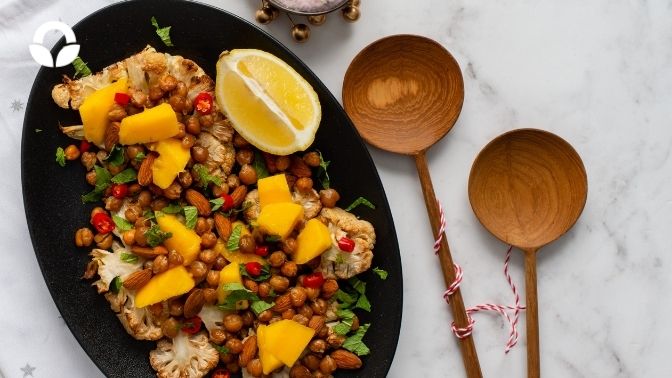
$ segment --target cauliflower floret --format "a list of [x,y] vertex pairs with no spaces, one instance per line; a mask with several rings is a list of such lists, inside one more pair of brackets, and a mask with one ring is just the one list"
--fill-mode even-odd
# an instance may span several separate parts
[[167,303],[164,302],[162,312],[160,316],[155,316],[146,308],[136,308],[134,304],[135,298],[135,294],[128,291],[122,287],[117,294],[110,292],[105,294],[106,299],[110,302],[112,310],[116,312],[118,318],[128,333],[136,339],[141,340],[158,340],[162,338],[163,334],[161,328],[161,323],[169,316]]
[[224,314],[222,310],[217,307],[213,305],[205,305],[199,313],[198,316],[202,319],[203,324],[208,331],[211,337],[213,331],[217,329],[223,329],[222,325]]
[[210,133],[202,131],[199,135],[196,144],[200,145],[208,150],[208,158],[204,164],[211,175],[218,171],[220,177],[228,175],[231,171],[235,162],[235,149],[231,143],[223,143]]
[[293,202],[301,205],[304,209],[304,219],[308,220],[317,216],[322,208],[322,206],[319,195],[316,190],[312,189],[309,192],[305,193],[295,190],[292,194]]
[[[326,277],[331,278],[335,277],[345,279],[352,277],[370,268],[373,255],[372,249],[374,248],[376,238],[374,229],[370,222],[358,219],[352,214],[340,208],[323,208],[320,214],[319,219],[327,225],[332,235],[332,247],[322,254],[320,267],[318,268]],[[351,239],[355,242],[355,247],[353,251],[349,253],[342,252],[338,247],[338,240],[345,236]]]
[[97,287],[98,293],[103,293],[109,291],[109,286],[113,279],[118,276],[123,280],[129,275],[142,267],[143,262],[139,259],[135,262],[131,263],[121,260],[121,253],[131,253],[127,249],[123,247],[115,241],[112,246],[113,253],[100,249],[94,249],[90,254],[97,263],[98,268],[97,271],[100,278],[92,284]]
[[209,132],[222,143],[227,143],[231,142],[233,137],[234,131],[233,127],[227,119],[222,119],[224,120],[219,120],[214,122],[212,126],[208,128],[203,128]]
[[243,213],[245,219],[249,222],[255,219],[259,216],[260,211],[259,200],[259,194],[257,189],[255,189],[249,192],[248,192],[243,202],[249,204],[245,211]]
[[210,370],[216,366],[219,360],[219,353],[210,343],[207,336],[202,332],[191,336],[179,331],[177,336],[170,341],[165,339],[158,342],[156,349],[150,352],[150,363],[159,378],[199,378],[205,376]]

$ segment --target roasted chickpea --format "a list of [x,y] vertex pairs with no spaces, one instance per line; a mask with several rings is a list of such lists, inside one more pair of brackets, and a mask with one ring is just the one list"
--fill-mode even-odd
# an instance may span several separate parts
[[298,313],[297,313],[293,316],[292,320],[304,326],[308,326],[309,319],[302,315]]
[[190,134],[197,135],[201,132],[201,125],[199,120],[197,116],[192,116],[187,119],[186,125],[186,129]]
[[201,146],[193,146],[191,149],[191,155],[194,161],[199,162],[197,163],[202,163],[206,162],[209,156],[209,151],[205,148]]
[[297,313],[302,315],[309,319],[313,317],[313,312],[310,306],[304,302],[304,304],[300,307],[297,309]]
[[187,135],[186,131],[186,127],[183,123],[179,122],[178,125],[178,132],[173,138],[181,140],[182,139]]
[[243,284],[245,288],[256,294],[258,293],[258,284],[254,280],[246,278],[243,279]]
[[206,264],[200,261],[194,261],[190,266],[190,270],[194,279],[198,281],[202,280],[206,275],[208,270],[208,268]]
[[77,230],[75,236],[75,243],[77,247],[88,247],[92,244],[94,237],[93,233],[88,227],[84,227]]
[[[201,235],[201,246],[204,248],[213,248],[216,244],[218,239],[217,237],[213,232],[209,231]],[[216,258],[216,253],[212,254],[209,254],[208,259],[210,261],[203,261],[209,264],[213,263],[215,258]],[[207,249],[202,252],[202,253],[206,251],[207,251]]]
[[222,255],[218,255],[213,266],[213,269],[220,270],[221,270],[227,265],[227,261],[226,260]]
[[244,148],[249,146],[250,145],[248,141],[239,134],[237,132],[234,136],[233,141],[234,146],[237,148]]
[[282,250],[287,254],[290,255],[294,253],[296,249],[296,241],[294,238],[288,237],[282,241],[281,246]]
[[178,96],[186,97],[188,92],[188,90],[187,85],[183,82],[178,80],[177,84],[173,92],[173,94],[180,95]]
[[161,211],[164,207],[168,206],[168,201],[162,198],[158,198],[154,200],[153,200],[151,204],[151,207],[153,211]]
[[124,107],[116,103],[114,103],[108,113],[107,117],[109,121],[117,122],[120,121],[127,116],[126,109],[125,111]]
[[241,367],[239,364],[239,362],[231,362],[226,364],[226,370],[227,370],[231,373],[235,374],[239,372],[241,368]]
[[239,249],[241,253],[250,254],[251,254],[255,252],[256,243],[254,239],[251,235],[244,235],[240,238],[239,243]]
[[64,153],[66,160],[72,161],[78,159],[80,156],[80,152],[77,146],[73,145],[70,145],[65,148]]
[[260,359],[256,358],[254,359],[253,359],[246,365],[246,369],[249,374],[254,377],[261,377],[263,373],[262,365]]
[[180,198],[182,191],[182,187],[177,181],[173,181],[167,188],[163,190],[163,196],[171,200],[176,200]]
[[327,309],[328,306],[326,301],[325,300],[321,298],[316,298],[311,304],[311,308],[316,315],[323,315],[326,313]]
[[226,332],[220,328],[216,328],[211,331],[210,332],[210,340],[214,343],[218,345],[220,345],[225,342],[226,338]]
[[168,258],[166,255],[160,255],[156,257],[155,256],[153,263],[153,267],[152,269],[155,275],[166,271],[169,267]]
[[186,170],[181,172],[178,175],[178,180],[180,184],[183,188],[187,188],[191,186],[193,182],[193,177],[192,177],[190,172]]
[[321,339],[315,339],[310,342],[308,347],[312,352],[317,353],[322,353],[326,350],[327,346],[327,342]]
[[174,318],[170,317],[163,322],[161,326],[162,331],[165,337],[173,338],[176,337],[179,331],[180,325],[178,321]]
[[81,156],[80,161],[87,171],[91,170],[97,161],[96,153],[92,152],[85,152],[81,154]]
[[272,311],[270,310],[265,310],[258,315],[258,320],[265,323],[270,321],[272,319],[273,315]]
[[288,290],[289,284],[289,280],[285,277],[280,276],[276,275],[274,275],[270,278],[269,283],[270,285],[276,293],[283,293]]
[[353,315],[353,319],[352,323],[351,328],[352,331],[356,331],[359,327],[360,325],[358,317],[355,315],[354,317]]
[[149,89],[149,99],[152,101],[156,101],[160,100],[163,96],[163,92],[160,87],[158,83],[154,85],[152,85]]
[[263,299],[268,297],[270,293],[271,287],[269,283],[265,282],[262,282],[258,284],[258,296]]
[[319,368],[319,364],[321,360],[320,358],[313,354],[307,354],[303,359],[303,363],[308,369],[313,370],[318,370]]
[[144,190],[139,193],[138,198],[138,204],[142,207],[144,208],[149,206],[150,205],[152,200],[152,196],[150,192],[146,190]]
[[211,286],[212,287],[217,287],[219,283],[220,277],[220,272],[215,270],[209,270],[206,277],[207,284]]
[[243,323],[241,316],[237,314],[229,314],[225,316],[224,315],[223,324],[223,325],[227,332],[235,333],[242,329]]
[[[319,297],[320,293],[320,289],[318,288],[305,288],[306,290],[307,295],[308,299],[313,300],[314,300]],[[300,278],[299,281],[302,281]]]
[[293,318],[296,314],[295,310],[291,308],[282,312],[281,317],[282,319],[289,320],[293,319]]
[[249,311],[245,311],[241,316],[243,323],[244,326],[249,327],[253,325],[255,319],[254,315],[251,311],[247,310]]
[[239,173],[238,175],[241,182],[246,185],[251,185],[257,182],[257,175],[256,171],[252,165],[248,164],[244,164],[241,168]]
[[177,299],[176,299],[169,301],[169,312],[171,316],[173,316],[178,317],[183,315],[183,310],[184,304],[181,300]]
[[321,290],[321,294],[323,298],[328,299],[330,298],[338,291],[339,287],[338,282],[334,279],[327,279],[323,284]]
[[280,267],[285,263],[286,259],[286,255],[281,251],[275,251],[269,256],[268,260],[270,265],[277,268]]
[[321,161],[320,157],[318,153],[313,151],[314,152],[309,152],[305,154],[304,153],[303,160],[308,166],[313,167],[317,167],[319,166]]
[[196,138],[191,134],[186,134],[182,139],[182,147],[185,149],[191,149],[194,145],[196,141]]
[[251,149],[245,148],[246,149],[241,149],[236,152],[236,160],[238,164],[242,166],[246,164],[251,164],[254,160],[254,153]]
[[[219,255],[215,250],[211,249],[203,249],[199,254],[199,259],[204,262],[204,263],[209,265],[214,264],[214,263],[218,256]],[[209,233],[205,233],[202,238],[209,234],[214,235],[215,234]],[[216,242],[217,238],[215,236],[215,244]]]
[[295,262],[291,261],[287,261],[281,266],[280,271],[284,276],[289,277],[294,277],[297,275],[298,269],[297,265]]
[[212,114],[207,114],[209,115],[202,115],[199,117],[199,121],[202,127],[207,127],[205,128],[211,127],[214,123],[214,119]]
[[204,288],[203,291],[204,297],[207,304],[212,305],[218,302],[218,294],[216,289],[210,288]]
[[294,186],[296,190],[303,193],[307,193],[311,191],[313,187],[313,180],[307,177],[302,177],[297,179]]
[[290,289],[289,293],[292,304],[295,307],[299,307],[303,306],[307,298],[306,290],[302,287],[298,286]]
[[278,171],[285,171],[289,168],[290,164],[290,160],[288,156],[278,156],[275,161],[275,164]]
[[[337,368],[337,366],[336,362],[331,356],[327,355],[321,360],[320,365],[320,371],[325,374],[329,375],[334,372]],[[316,341],[318,340],[313,340]],[[325,345],[326,347],[326,342]]]
[[174,250],[170,250],[168,254],[168,262],[169,266],[173,267],[177,266],[182,265],[184,261],[182,255]]
[[111,248],[114,239],[111,233],[99,234],[101,233],[94,235],[94,241],[96,244],[98,248],[107,250],[107,249]]
[[342,346],[345,341],[346,337],[335,333],[329,334],[326,340],[329,345],[334,348],[338,348]]
[[214,197],[220,197],[224,194],[228,194],[229,189],[227,184],[223,182],[223,184],[219,186],[215,185],[212,186],[212,192]]
[[240,184],[240,181],[237,175],[233,174],[230,174],[226,179],[226,184],[229,188],[230,190],[233,189],[237,188]]
[[331,208],[335,207],[337,202],[340,198],[340,196],[336,190],[332,189],[324,189],[319,192],[321,202],[324,207]]
[[135,242],[135,229],[131,229],[126,231],[122,234],[122,239],[125,244],[129,246],[132,246]]
[[159,86],[162,91],[167,92],[171,91],[176,88],[178,82],[176,78],[173,76],[169,74],[162,76],[159,80]]
[[201,217],[200,216],[197,220],[195,227],[195,230],[198,235],[202,235],[210,231],[210,228],[208,223],[205,218]]
[[146,231],[147,233],[148,227],[144,226],[137,227],[136,225],[135,232],[135,243],[141,246],[146,246],[147,244],[147,240],[145,235]]
[[124,213],[125,218],[130,222],[133,223],[142,215],[142,210],[139,205],[135,204],[128,206]]

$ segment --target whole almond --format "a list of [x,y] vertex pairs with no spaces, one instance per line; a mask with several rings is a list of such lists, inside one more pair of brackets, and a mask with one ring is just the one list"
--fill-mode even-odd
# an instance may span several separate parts
[[236,208],[240,206],[243,202],[247,194],[247,187],[244,185],[239,185],[239,186],[235,188],[231,194],[231,196],[233,200],[233,207]]
[[312,374],[308,368],[302,365],[297,363],[290,369],[289,376],[291,378],[312,378]]
[[210,215],[211,211],[211,206],[208,200],[204,195],[197,191],[193,189],[188,189],[186,192],[185,197],[188,203],[197,208],[198,214],[202,216],[206,216]]
[[254,358],[257,352],[257,339],[255,334],[246,338],[243,342],[243,347],[241,352],[239,356],[239,366],[244,367]]
[[291,298],[289,294],[285,294],[276,298],[274,306],[273,305],[272,310],[278,313],[281,313],[291,308],[292,308]]
[[325,317],[323,316],[316,315],[312,316],[308,323],[308,327],[314,329],[316,334],[318,334],[325,324]]
[[215,227],[220,238],[224,240],[228,240],[231,234],[232,230],[232,225],[230,220],[226,217],[219,213],[214,214],[214,221]]
[[296,156],[292,156],[290,165],[289,170],[290,173],[300,178],[303,177],[311,177],[312,173],[310,168],[300,157]]
[[117,144],[119,140],[119,136],[120,124],[119,122],[111,122],[105,131],[104,141],[105,149],[110,152],[116,143]]
[[355,355],[355,354],[344,349],[338,349],[330,354],[331,358],[335,361],[338,368],[343,369],[357,369],[362,366],[362,362],[359,357]]
[[200,312],[203,307],[205,303],[205,298],[204,293],[202,289],[196,289],[190,294],[185,302],[183,309],[183,313],[185,318],[191,318],[195,316]]
[[152,183],[153,179],[152,167],[157,156],[153,153],[151,153],[146,156],[142,162],[138,171],[137,178],[139,184],[143,186],[147,186]]
[[150,268],[134,272],[127,277],[123,282],[124,287],[129,290],[137,290],[141,288],[147,284],[150,280],[152,276],[152,271]]
[[168,253],[167,249],[163,248],[155,248],[136,246],[132,246],[130,251],[134,254],[146,259],[153,259],[160,255],[164,255]]

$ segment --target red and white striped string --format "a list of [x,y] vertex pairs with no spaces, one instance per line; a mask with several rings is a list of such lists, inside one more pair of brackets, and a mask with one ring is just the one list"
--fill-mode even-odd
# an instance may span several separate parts
[[[468,324],[464,327],[457,327],[454,321],[450,327],[457,338],[464,339],[472,334],[475,321],[471,316],[471,314],[482,311],[491,311],[496,312],[502,315],[510,326],[509,336],[505,348],[505,353],[507,353],[517,344],[519,336],[517,329],[520,311],[526,308],[520,305],[520,300],[519,293],[509,273],[509,263],[513,246],[509,246],[506,255],[504,265],[504,274],[509,285],[514,295],[515,302],[513,306],[494,304],[488,303],[475,306],[466,309],[467,319]],[[457,291],[463,279],[463,271],[461,267],[455,263],[455,280],[448,287],[443,296],[447,303],[449,303],[451,295]],[[440,222],[439,235],[434,244],[434,248],[435,254],[438,254],[445,230],[446,226],[445,214],[441,203],[437,201],[440,214]],[[512,318],[508,312],[510,310],[514,312]]]

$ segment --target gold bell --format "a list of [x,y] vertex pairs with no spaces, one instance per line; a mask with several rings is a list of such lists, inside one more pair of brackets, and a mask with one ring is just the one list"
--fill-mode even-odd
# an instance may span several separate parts
[[264,6],[256,11],[255,17],[256,21],[260,23],[261,24],[268,24],[274,19],[272,10],[268,7]]
[[308,20],[310,24],[318,26],[324,24],[326,20],[326,15],[322,14],[323,15],[312,15],[307,17]]
[[358,7],[353,5],[349,5],[342,8],[342,14],[345,20],[349,22],[354,22],[358,20],[360,16],[360,11]]
[[303,24],[297,24],[292,27],[291,32],[293,39],[297,42],[302,43],[308,40],[308,39],[310,35],[310,29],[307,25]]

